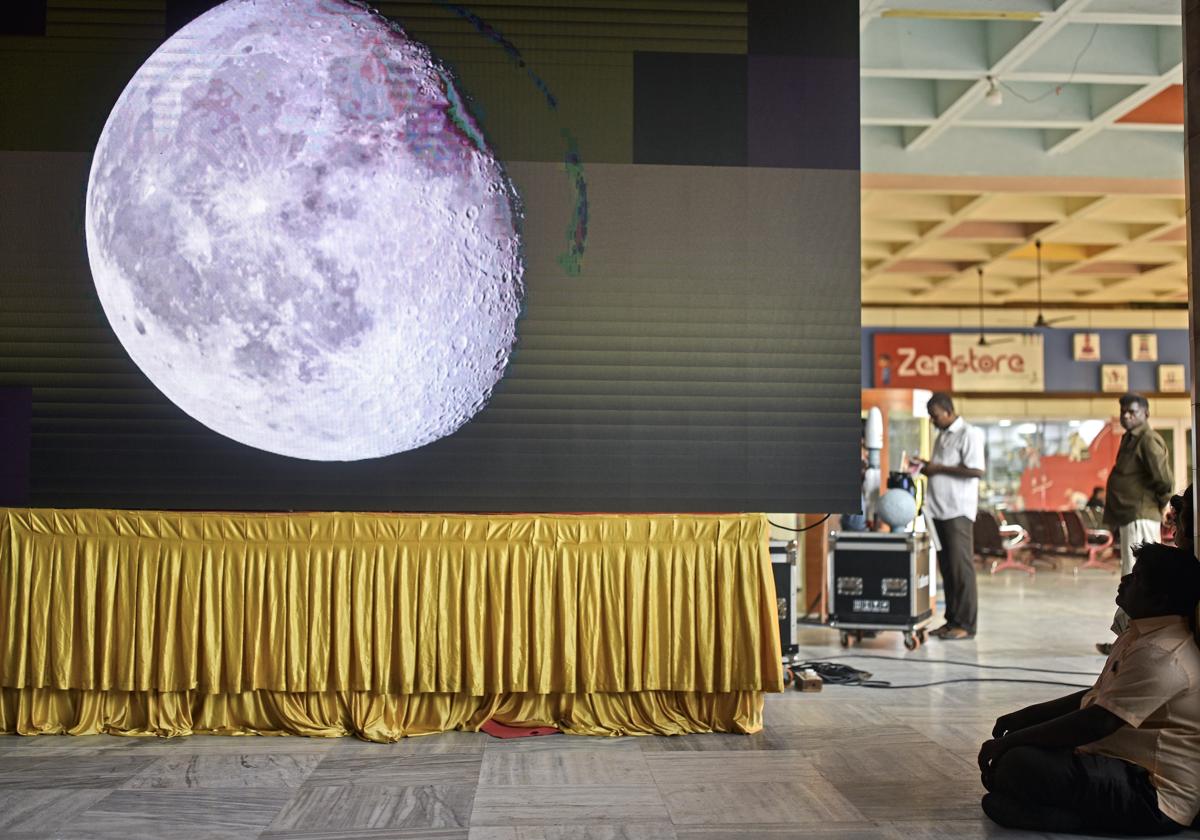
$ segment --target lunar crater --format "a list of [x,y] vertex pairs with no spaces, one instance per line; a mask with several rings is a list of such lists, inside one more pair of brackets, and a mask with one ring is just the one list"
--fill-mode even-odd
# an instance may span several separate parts
[[86,220],[89,257],[101,302],[123,346],[155,385],[195,419],[236,440],[271,452],[318,460],[357,460],[409,450],[450,434],[482,409],[502,376],[516,338],[523,280],[515,192],[466,111],[449,76],[424,48],[391,24],[340,0],[300,0],[287,4],[231,0],[190,23],[160,47],[132,79],[111,113],[97,148],[89,181]]

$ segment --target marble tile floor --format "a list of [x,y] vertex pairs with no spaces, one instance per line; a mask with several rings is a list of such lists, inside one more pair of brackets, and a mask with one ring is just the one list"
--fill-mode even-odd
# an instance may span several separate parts
[[[446,733],[385,745],[342,739],[196,737],[170,740],[93,737],[0,738],[0,838],[265,838],[284,840],[348,838],[442,838],[458,840],[725,840],[729,838],[811,838],[821,840],[947,840],[1033,836],[998,829],[981,816],[975,754],[998,713],[1074,689],[1034,683],[969,682],[922,688],[887,690],[829,686],[819,693],[769,695],[763,732],[750,736],[714,735],[604,739],[557,736],[503,742],[475,733]],[[1092,571],[1076,577],[1068,572],[1040,572],[1034,579],[1014,572],[981,577],[981,628],[976,641],[928,644],[910,655],[897,634],[885,634],[845,651],[831,629],[806,628],[803,657],[847,662],[897,684],[1003,676],[1086,684],[1103,662],[1091,646],[1108,637],[1116,575]],[[944,659],[988,665],[1020,665],[1082,674],[994,671],[943,663]]]

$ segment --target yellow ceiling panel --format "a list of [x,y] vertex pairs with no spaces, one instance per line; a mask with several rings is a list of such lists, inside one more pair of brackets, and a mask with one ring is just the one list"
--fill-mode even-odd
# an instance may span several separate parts
[[1062,196],[1019,193],[1011,194],[993,193],[970,215],[975,219],[996,221],[1031,222],[1055,222],[1068,217],[1067,200]]
[[983,266],[986,305],[1034,305],[1037,299],[1035,239],[1043,240],[1043,300],[1076,304],[1154,301],[1177,303],[1186,288],[1186,241],[1182,227],[1184,201],[1159,182],[1113,182],[1109,190],[1094,189],[1098,182],[1078,183],[1080,179],[1016,179],[1002,183],[987,182],[988,190],[971,190],[970,178],[957,178],[948,190],[946,178],[912,176],[909,180],[876,178],[863,205],[863,302],[868,305],[905,304],[968,306],[976,303],[978,292],[976,266]]
[[[1089,251],[1086,246],[1064,242],[1045,241],[1042,245],[1042,259],[1044,264],[1061,262],[1066,263],[1074,262],[1089,258]],[[1036,243],[1030,242],[1008,254],[1008,259],[1036,261],[1037,255]]]

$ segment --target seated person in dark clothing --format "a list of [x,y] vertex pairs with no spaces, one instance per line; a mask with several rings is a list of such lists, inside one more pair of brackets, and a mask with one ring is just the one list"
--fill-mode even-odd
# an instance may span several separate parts
[[1105,488],[1101,486],[1095,486],[1090,497],[1084,506],[1087,508],[1103,511],[1105,506]]
[[1010,828],[1051,832],[1159,835],[1175,833],[1192,824],[1200,810],[1200,651],[1193,635],[1193,622],[1200,595],[1200,563],[1185,550],[1158,544],[1146,544],[1134,550],[1137,561],[1132,572],[1122,578],[1116,601],[1132,619],[1129,629],[1118,638],[1093,688],[1001,716],[978,757],[984,786],[983,810],[993,821]]
[[1174,545],[1195,555],[1194,544],[1193,491],[1192,485],[1188,485],[1183,494],[1173,496],[1170,500],[1171,519],[1174,531]]

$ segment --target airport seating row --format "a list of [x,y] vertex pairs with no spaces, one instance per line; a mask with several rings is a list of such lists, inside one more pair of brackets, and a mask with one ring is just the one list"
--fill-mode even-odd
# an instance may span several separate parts
[[1057,568],[1062,558],[1077,558],[1083,561],[1072,568],[1077,575],[1081,569],[1095,568],[1113,572],[1120,565],[1113,551],[1114,541],[1113,534],[1103,527],[1098,513],[1093,510],[1049,510],[995,511],[980,509],[974,527],[976,559],[989,568],[992,574],[1009,569],[1035,574],[1038,566]]

